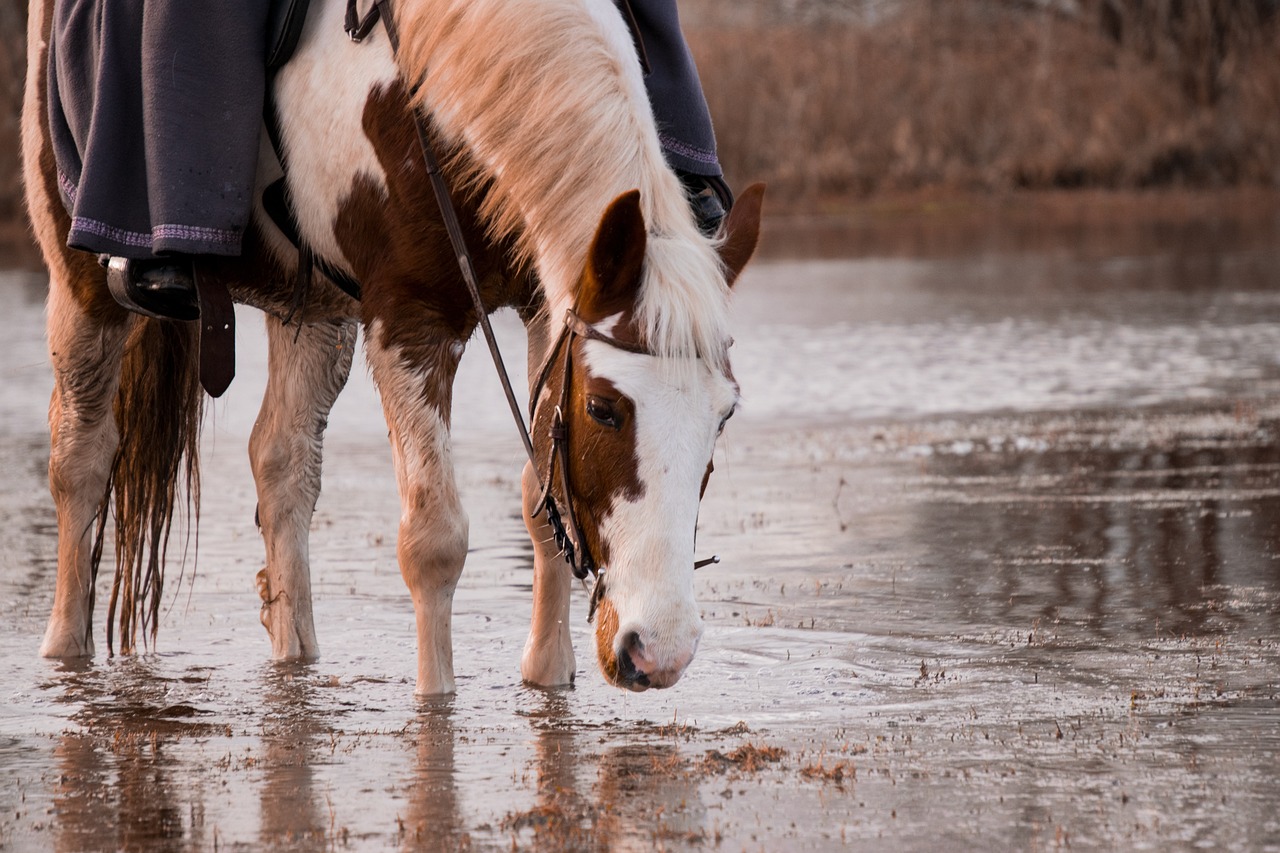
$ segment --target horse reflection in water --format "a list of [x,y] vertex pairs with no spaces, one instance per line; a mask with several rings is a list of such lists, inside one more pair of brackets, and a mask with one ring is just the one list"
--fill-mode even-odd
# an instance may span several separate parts
[[184,739],[211,739],[223,735],[226,727],[202,721],[191,706],[165,704],[172,685],[158,677],[150,662],[137,657],[118,667],[96,670],[79,661],[66,662],[55,682],[61,686],[57,701],[80,708],[71,718],[78,726],[62,733],[53,751],[59,781],[53,801],[52,849],[59,851],[212,848],[216,840],[213,828],[205,826],[201,818],[205,809],[204,791],[181,780],[191,770],[180,756]]
[[[535,547],[533,618],[520,669],[528,682],[550,686],[572,682],[576,665],[567,627],[571,581],[539,503],[544,487],[569,518],[572,542],[602,569],[595,634],[600,667],[611,683],[636,690],[675,684],[694,656],[703,630],[692,586],[694,532],[716,435],[738,401],[728,357],[727,305],[730,286],[755,249],[763,189],[745,190],[717,241],[699,234],[678,181],[663,160],[631,35],[611,0],[442,0],[404,5],[397,16],[402,48],[394,57],[381,31],[359,46],[346,39],[341,0],[313,6],[297,55],[273,82],[290,169],[286,178],[303,236],[325,264],[362,284],[358,303],[318,276],[297,311],[292,310],[297,253],[259,208],[242,258],[210,263],[200,274],[265,312],[271,376],[249,446],[267,561],[257,579],[274,659],[307,661],[318,654],[311,604],[307,532],[320,487],[321,445],[328,412],[345,383],[359,322],[389,428],[402,508],[396,551],[417,620],[417,693],[442,694],[455,690],[450,627],[453,594],[467,553],[468,525],[455,484],[449,443],[451,387],[462,350],[478,322],[442,228],[414,133],[413,110],[426,112],[473,253],[485,308],[515,307],[528,329],[530,365],[544,365],[532,396],[534,459],[523,472],[524,514]],[[114,305],[95,260],[65,248],[69,220],[59,200],[44,93],[52,2],[34,0],[30,17],[30,71],[24,111],[24,157],[30,214],[50,272],[48,336],[56,382],[50,406],[50,483],[58,515],[58,576],[42,653],[55,658],[93,655],[93,589],[108,512],[114,506],[117,572],[107,617],[109,646],[117,623],[123,652],[155,637],[169,523],[182,504],[181,480],[197,498],[200,408],[195,327],[140,319]],[[279,176],[279,163],[264,153],[263,185]],[[565,447],[553,452],[553,426]]]
[[[637,743],[630,725],[614,731],[576,721],[564,691],[541,691],[528,710],[528,729],[520,722],[504,736],[521,763],[505,771],[494,768],[492,746],[497,730],[463,725],[453,697],[431,697],[396,732],[346,730],[348,704],[311,665],[290,663],[263,666],[261,715],[251,734],[235,731],[225,715],[211,716],[187,705],[166,705],[173,687],[141,656],[102,669],[70,665],[56,678],[60,701],[79,707],[75,729],[60,733],[54,752],[57,783],[50,848],[59,851],[138,849],[207,850],[222,848],[311,849],[363,841],[409,850],[485,848],[509,837],[512,845],[540,849],[627,849],[650,846],[655,838],[698,838],[707,833],[708,813],[688,758],[668,737]],[[537,780],[524,798],[492,791],[492,775],[508,771]],[[189,685],[210,677],[199,668],[178,678]],[[340,792],[361,789],[378,795],[354,801]]]

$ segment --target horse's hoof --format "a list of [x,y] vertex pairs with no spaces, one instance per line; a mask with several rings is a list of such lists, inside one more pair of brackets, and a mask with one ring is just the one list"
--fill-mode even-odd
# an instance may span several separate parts
[[151,318],[186,321],[198,320],[200,314],[199,303],[191,260],[187,258],[171,257],[144,260],[130,259],[112,256],[106,262],[108,286],[114,299],[123,307]]
[[52,659],[68,659],[91,658],[95,655],[94,643],[90,637],[79,637],[67,634],[51,628],[46,634],[39,651],[40,657]]
[[521,663],[521,676],[524,683],[541,688],[560,688],[573,686],[576,670],[576,663],[571,645],[554,645],[550,648],[541,649],[527,645]]

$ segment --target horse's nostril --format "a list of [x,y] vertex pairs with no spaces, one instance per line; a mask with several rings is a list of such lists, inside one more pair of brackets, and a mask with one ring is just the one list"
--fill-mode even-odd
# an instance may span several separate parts
[[647,674],[642,672],[637,669],[629,652],[625,648],[617,654],[619,680],[624,683],[637,685],[645,687],[649,686],[649,679]]
[[621,649],[628,654],[642,654],[644,649],[644,644],[636,631],[629,631],[623,635],[621,642]]
[[626,681],[634,680],[637,673],[634,663],[629,653],[624,649],[618,653],[617,657],[618,663],[618,669],[620,678]]

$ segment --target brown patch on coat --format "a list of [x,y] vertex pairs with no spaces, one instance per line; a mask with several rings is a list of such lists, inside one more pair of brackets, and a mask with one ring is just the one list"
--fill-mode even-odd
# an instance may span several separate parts
[[614,648],[614,642],[619,626],[617,611],[606,595],[599,602],[595,616],[595,627],[597,658],[602,674],[610,684],[618,685],[620,681],[619,664]]
[[[567,524],[569,500],[588,549],[599,566],[607,567],[611,560],[609,543],[600,533],[601,524],[618,499],[637,500],[643,495],[643,485],[638,476],[634,404],[607,379],[591,375],[584,362],[583,340],[573,342],[573,366],[567,405],[561,410],[568,437],[568,479],[571,495],[563,495],[559,466],[564,462],[559,457],[554,461],[557,470],[552,483],[552,493]],[[553,447],[551,432],[563,383],[565,360],[563,347],[550,371],[531,428],[539,480],[545,484]],[[588,395],[610,400],[621,420],[618,430],[598,423],[587,413]]]
[[[362,123],[388,179],[385,189],[371,178],[358,178],[340,207],[335,227],[337,241],[363,288],[361,311],[366,326],[380,320],[383,347],[399,347],[410,360],[427,363],[439,358],[441,340],[466,342],[479,320],[449,240],[425,167],[405,89],[398,83],[369,92]],[[484,187],[453,192],[453,201],[474,266],[485,308],[491,311],[504,306],[523,306],[534,299],[531,278],[510,265],[508,247],[490,242],[476,211]],[[458,151],[445,151],[437,137],[431,141],[444,162],[446,180],[458,172]]]
[[61,200],[49,123],[48,104],[48,47],[51,37],[54,0],[45,0],[40,5],[41,19],[29,22],[28,49],[34,54],[28,58],[28,68],[35,71],[28,79],[23,108],[23,147],[24,177],[28,215],[50,273],[67,287],[77,304],[95,326],[120,325],[130,317],[110,296],[106,284],[105,271],[91,254],[71,249],[66,245],[72,220]]

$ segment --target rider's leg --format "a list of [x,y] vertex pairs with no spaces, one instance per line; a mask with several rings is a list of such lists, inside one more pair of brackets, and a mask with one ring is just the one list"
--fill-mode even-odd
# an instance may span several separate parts
[[116,264],[116,274],[141,301],[153,300],[154,313],[182,313],[194,307],[189,255],[237,255],[250,212],[262,115],[266,5],[255,0],[214,0],[209,14],[194,14],[183,0],[120,0],[89,2],[57,0],[51,49],[50,102],[54,145],[63,200],[74,219],[67,243],[73,248],[132,261]]
[[715,233],[734,199],[723,179],[710,115],[695,65],[681,30],[676,0],[623,0],[630,8],[649,70],[645,82],[659,130],[659,138],[668,162],[674,168],[689,192],[695,215],[704,231]]

